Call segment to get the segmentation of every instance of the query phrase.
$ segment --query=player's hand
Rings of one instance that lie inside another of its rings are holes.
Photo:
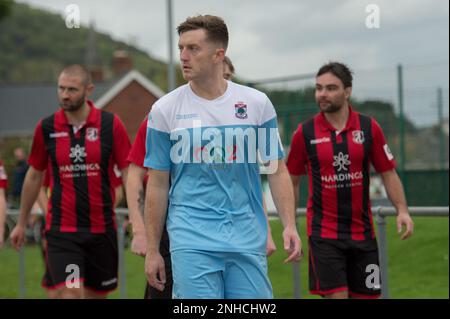
[[[10,238],[12,246],[18,251],[20,250],[23,245],[25,241],[25,227],[21,225],[16,225],[11,233]]]
[[[133,253],[140,256],[144,256],[146,255],[147,245],[147,241],[145,235],[146,234],[139,233],[135,233],[137,234],[133,234],[133,236],[131,244],[131,249],[132,253]]]
[[[410,213],[405,212],[403,213],[399,213],[397,217],[397,229],[399,234],[401,234],[404,225],[407,228],[401,236],[401,240],[404,240],[412,236],[414,231],[414,223],[412,219],[409,214]]]
[[[269,229],[268,236],[266,246],[266,253],[267,257],[271,256],[276,250],[277,248],[274,241],[270,231]]]
[[[288,254],[288,258],[284,260],[284,263],[293,262],[299,262],[303,256],[301,240],[295,227],[286,227],[283,232],[284,248]]]
[[[163,291],[165,286],[166,281],[165,266],[164,260],[159,252],[153,252],[151,253],[147,252],[145,259],[145,271],[149,285],[160,291]]]

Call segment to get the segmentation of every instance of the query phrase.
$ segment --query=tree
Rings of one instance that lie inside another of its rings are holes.
[[[0,20],[1,20],[7,16],[10,15],[13,2],[12,0],[0,0]]]

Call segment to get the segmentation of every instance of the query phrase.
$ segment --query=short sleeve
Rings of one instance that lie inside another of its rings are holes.
[[[131,144],[128,135],[124,126],[122,122],[119,117],[115,115],[114,118],[114,130],[113,135],[114,133],[113,152],[114,160],[117,165],[119,169],[125,169],[128,165],[127,157],[131,148]]]
[[[149,114],[147,124],[147,133],[145,145],[146,145],[146,153],[144,162],[144,166],[152,169],[165,171],[170,170],[171,166],[170,152],[171,148],[170,131],[169,127],[160,108],[154,106]]]
[[[300,124],[293,136],[292,140],[289,154],[287,160],[287,167],[290,174],[295,176],[302,175],[306,174],[307,156],[306,148],[305,146],[302,125]]]
[[[48,153],[45,145],[42,126],[42,121],[40,121],[36,127],[34,133],[31,151],[30,156],[29,154],[28,164],[37,170],[43,171],[47,168],[48,160]]]
[[[390,149],[385,140],[385,138],[381,128],[377,122],[372,119],[372,143],[371,147],[370,156],[371,162],[377,172],[380,173],[397,168],[396,167],[396,162],[392,153]]]
[[[279,133],[277,120],[277,116],[273,105],[266,95],[265,100],[265,104],[262,111],[260,123],[258,127],[258,149],[261,156],[262,161],[265,162],[272,160],[276,160],[281,159],[285,156]]]

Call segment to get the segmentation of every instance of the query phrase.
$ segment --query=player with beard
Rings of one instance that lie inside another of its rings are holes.
[[[378,250],[373,225],[369,196],[370,164],[381,174],[388,196],[398,213],[397,220],[398,233],[406,225],[406,229],[401,238],[405,239],[413,234],[413,222],[410,216],[401,182],[395,170],[396,163],[387,145],[382,131],[379,125],[373,118],[356,112],[349,103],[352,90],[352,72],[344,64],[332,62],[321,67],[316,76],[315,98],[320,109],[320,113],[300,125],[294,135],[287,164],[294,186],[297,204],[298,200],[300,175],[305,174],[309,175],[309,197],[307,207],[307,229],[309,240],[309,278],[310,292],[329,298],[379,298],[380,291],[379,271],[373,274],[368,269],[379,269]],[[374,279],[367,280],[371,273]]]
[[[11,235],[11,243],[18,251],[24,243],[26,219],[41,187],[45,169],[49,166],[51,170],[50,187],[51,191],[46,218],[47,260],[50,273],[52,286],[47,288],[55,290],[56,298],[105,298],[109,292],[117,287],[118,254],[117,245],[117,228],[114,210],[115,194],[114,185],[114,164],[118,166],[125,184],[127,173],[127,155],[130,148],[130,143],[124,126],[118,116],[97,109],[88,98],[94,88],[87,70],[80,65],[72,65],[63,70],[58,79],[58,93],[60,110],[39,122],[35,130],[31,153],[28,161],[30,166],[25,179],[22,193],[19,220]]]

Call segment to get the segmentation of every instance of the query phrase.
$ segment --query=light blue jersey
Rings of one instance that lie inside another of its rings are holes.
[[[228,86],[224,95],[214,100],[206,100],[197,96],[187,84],[166,95],[155,103],[149,115],[147,132],[145,166],[153,169],[170,171],[171,183],[167,224],[171,250],[198,250],[224,252],[238,252],[265,255],[265,250],[267,235],[267,226],[262,203],[262,192],[259,172],[258,157],[264,161],[281,159],[284,155],[278,133],[276,115],[273,105],[265,94],[256,90],[228,81]]]

